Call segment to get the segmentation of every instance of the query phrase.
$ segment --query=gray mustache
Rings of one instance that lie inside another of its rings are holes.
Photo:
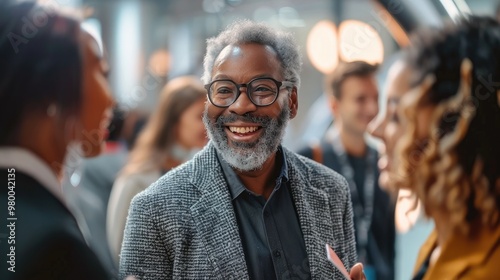
[[[264,127],[265,127],[273,120],[269,117],[261,116],[245,115],[241,115],[231,114],[227,116],[221,116],[217,118],[217,125],[225,125],[226,123],[230,123],[238,121],[247,122],[257,123]]]

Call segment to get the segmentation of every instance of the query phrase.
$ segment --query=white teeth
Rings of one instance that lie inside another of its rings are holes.
[[[229,130],[234,133],[244,134],[247,133],[256,131],[259,128],[257,127],[229,127]]]

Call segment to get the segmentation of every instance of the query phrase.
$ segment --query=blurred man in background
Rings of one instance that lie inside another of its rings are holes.
[[[375,75],[378,67],[361,61],[341,63],[334,72],[325,78],[325,90],[328,95],[329,106],[334,117],[334,123],[320,143],[314,143],[298,152],[329,167],[343,175],[348,180],[353,205],[358,257],[365,265],[365,272],[368,280],[390,280],[394,278],[395,240],[394,211],[394,204],[387,193],[379,187],[378,182],[379,172],[377,166],[378,155],[376,150],[369,146],[365,138],[365,133],[370,122],[378,113],[378,90]]]

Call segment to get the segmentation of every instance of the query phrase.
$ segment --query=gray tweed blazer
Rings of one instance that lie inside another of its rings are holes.
[[[210,143],[190,161],[169,172],[133,199],[129,212],[121,253],[120,270],[120,277],[133,275],[140,279],[249,279],[237,223],[228,188],[213,145]],[[311,271],[312,279],[343,279],[339,271],[326,259],[325,243],[331,244],[348,270],[355,263],[356,257],[352,210],[348,185],[343,177],[326,167],[294,153],[284,148],[289,169],[289,177],[292,195],[295,204],[303,234]]]

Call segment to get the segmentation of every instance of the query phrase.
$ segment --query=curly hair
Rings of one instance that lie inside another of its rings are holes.
[[[450,218],[453,228],[469,235],[472,225],[477,223],[491,227],[498,226],[500,219],[500,58],[500,24],[494,20],[484,17],[470,16],[461,20],[455,25],[438,30],[426,30],[416,34],[412,41],[413,45],[405,52],[405,61],[413,74],[411,82],[413,90],[408,93],[401,107],[402,117],[407,121],[404,133],[396,148],[399,165],[397,186],[401,188],[410,186],[422,203],[427,215],[433,210],[445,211]],[[430,105],[433,111],[426,139],[417,140],[417,115],[420,109]]]
[[[298,46],[295,41],[291,33],[276,30],[267,25],[246,20],[241,20],[232,24],[217,36],[207,40],[207,48],[204,60],[204,72],[202,77],[202,81],[207,84],[211,81],[212,71],[215,61],[223,49],[229,45],[236,45],[248,43],[255,43],[270,46],[276,52],[281,63],[282,73],[285,80],[293,83],[298,88],[300,85],[300,73],[302,62]]]

